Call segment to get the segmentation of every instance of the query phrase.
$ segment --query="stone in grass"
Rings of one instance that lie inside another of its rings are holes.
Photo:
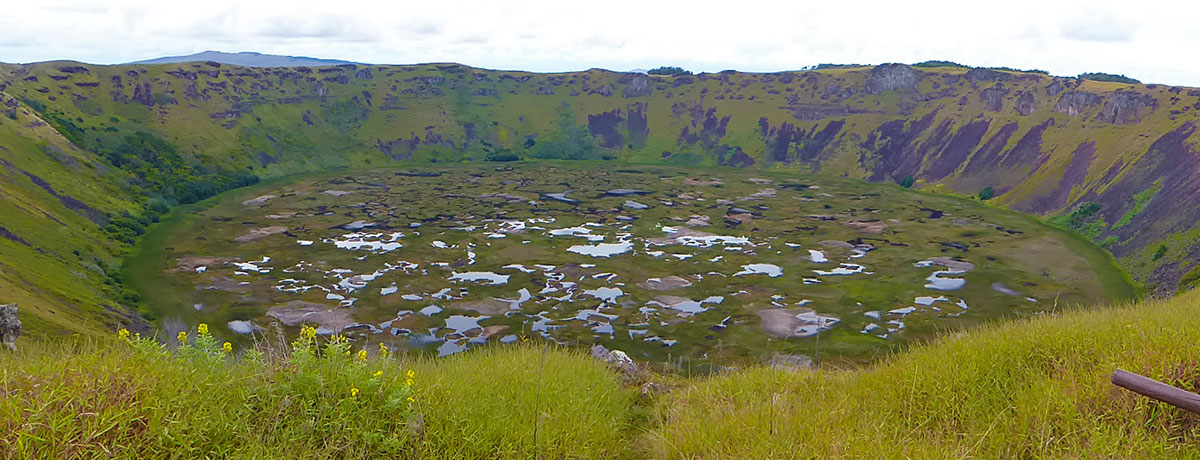
[[[269,227],[257,228],[249,230],[246,234],[235,239],[236,242],[243,243],[256,241],[271,235],[287,232],[287,227],[277,226],[271,226]]]
[[[639,286],[649,290],[660,291],[668,291],[690,287],[693,283],[681,277],[672,275],[670,276],[659,278],[651,278]]]
[[[21,333],[21,323],[17,316],[17,305],[13,304],[11,305],[0,305],[0,343],[3,343],[10,351],[16,351],[15,342]]]
[[[638,370],[638,366],[625,352],[618,350],[609,350],[602,345],[595,345],[591,350],[593,357],[621,371],[628,376],[636,374]]]
[[[799,354],[783,354],[777,353],[769,360],[768,365],[773,369],[787,371],[798,371],[806,369],[810,369],[814,366],[811,358],[805,355]]]

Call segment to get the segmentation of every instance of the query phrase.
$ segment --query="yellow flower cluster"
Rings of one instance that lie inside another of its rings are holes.
[[[222,352],[224,353],[228,353],[232,352],[232,346],[230,342],[225,342],[222,346]]]
[[[188,340],[188,334],[186,331],[182,331],[177,334],[177,339],[180,344],[186,344]]]
[[[378,354],[380,358],[382,358],[386,359],[390,354],[390,350],[384,343],[380,343],[379,346],[379,352]]]
[[[197,328],[198,334],[200,336],[205,336],[209,334],[209,329],[207,324],[205,323],[200,323]]]
[[[374,378],[378,378],[382,377],[383,373],[382,369],[378,371],[376,371],[373,375]]]
[[[118,335],[119,338],[123,340],[129,340],[130,338],[130,333],[127,328],[122,328],[117,331]]]
[[[351,388],[350,392],[352,397],[357,397],[357,396],[359,393],[359,389],[358,389],[355,387],[351,387]]]
[[[409,388],[409,396],[406,398],[409,403],[415,402],[415,398],[413,395],[412,385],[413,386],[415,382],[415,372],[411,369],[406,372],[406,378],[405,383]]]
[[[307,325],[303,326],[300,332],[300,336],[307,339],[314,339],[317,334],[316,328]]]
[[[364,362],[367,360],[368,356],[368,352],[364,349],[365,350],[360,350],[357,354],[357,359]]]

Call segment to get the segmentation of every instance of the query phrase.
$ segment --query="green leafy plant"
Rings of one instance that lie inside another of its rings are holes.
[[[986,186],[979,192],[978,197],[980,201],[985,201],[989,200],[993,198],[995,193],[994,188],[990,186]]]

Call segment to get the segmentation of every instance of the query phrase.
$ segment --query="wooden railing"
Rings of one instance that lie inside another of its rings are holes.
[[[1111,375],[1111,382],[1115,385],[1159,401],[1167,403],[1200,415],[1200,394],[1192,393],[1146,377],[1118,369]]]

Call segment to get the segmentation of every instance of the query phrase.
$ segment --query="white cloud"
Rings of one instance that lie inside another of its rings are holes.
[[[1084,41],[1107,42],[1126,42],[1131,40],[1136,29],[1135,24],[1122,20],[1104,12],[1088,11],[1078,17],[1072,18],[1060,25],[1060,31],[1064,37]]]
[[[1042,69],[1064,76],[1093,70],[1120,73],[1151,82],[1200,85],[1200,65],[1179,51],[1200,47],[1200,29],[1190,24],[1200,7],[1192,2],[1148,1],[1136,5],[1108,0],[1078,1],[1015,0],[991,4],[943,0],[916,2],[870,0],[855,2],[817,2],[765,0],[759,2],[615,0],[599,2],[569,2],[542,0],[507,2],[462,0],[337,2],[309,0],[212,0],[188,3],[141,0],[112,0],[99,7],[94,0],[45,0],[7,5],[0,19],[0,61],[21,62],[68,58],[97,63],[115,63],[213,49],[313,56],[382,63],[455,62],[489,68],[562,71],[599,67],[620,70],[678,64],[696,71],[735,69],[751,71],[787,70],[820,63],[883,63],[944,59],[975,65]]]

